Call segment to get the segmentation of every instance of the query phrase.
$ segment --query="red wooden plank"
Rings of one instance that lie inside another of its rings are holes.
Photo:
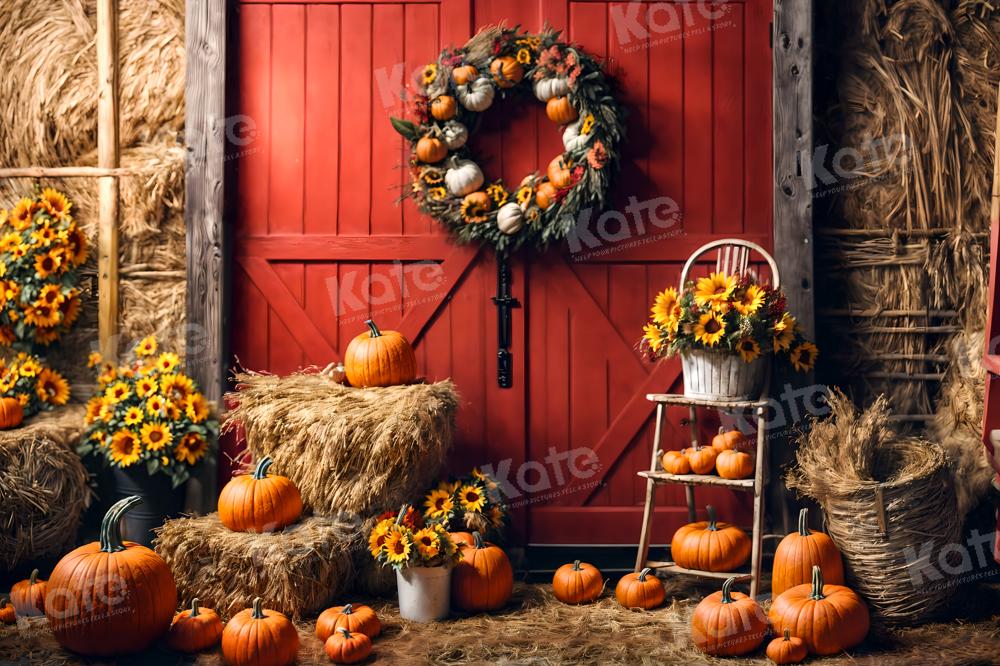
[[[402,115],[402,106],[398,97],[388,96],[395,104],[387,107],[385,97],[379,89],[379,79],[376,75],[369,111],[372,120],[371,139],[373,162],[370,166],[371,174],[371,232],[376,235],[387,234],[398,234],[403,231],[402,208],[395,202],[403,193],[405,170],[394,168],[396,164],[382,163],[386,156],[400,155],[406,146],[402,137],[393,130],[389,119],[390,115]],[[372,71],[376,73],[380,71],[388,72],[404,62],[404,7],[400,5],[378,5],[373,8],[372,22]]]
[[[407,95],[418,94],[419,73],[425,65],[435,61],[441,49],[438,31],[438,13],[439,7],[435,5],[406,3],[404,7],[404,47],[405,65],[399,75],[391,77],[394,83],[398,77],[399,85],[408,85]],[[412,199],[407,199],[403,204],[403,223],[404,233],[410,234],[434,232],[445,236],[444,230],[430,218],[419,213]],[[399,157],[398,164],[405,177],[409,167],[409,147],[404,147],[397,153]],[[441,21],[447,21],[442,15]]]
[[[271,56],[271,116],[278,120],[271,128],[272,144],[277,148],[271,152],[270,169],[268,219],[268,228],[271,233],[302,233],[304,165],[304,120],[302,109],[305,99],[305,57],[304,53],[305,33],[305,9],[301,6],[287,5],[272,8],[272,33],[274,37]]]
[[[340,72],[340,8],[335,5],[315,5],[306,8],[307,33],[306,38],[306,100],[303,112],[305,117],[305,192],[303,229],[306,234],[335,233],[340,194],[339,188],[329,186],[339,180],[339,136],[340,92],[339,80]]]
[[[340,63],[340,163],[339,188],[343,196],[339,205],[338,230],[340,234],[366,234],[370,232],[372,147],[372,124],[371,105],[373,80],[372,59],[372,7],[358,4],[341,6]]]
[[[773,231],[772,183],[772,85],[770,35],[773,4],[768,0],[755,0],[745,5],[745,40],[744,73],[746,98],[744,103],[745,121],[745,182],[746,216],[745,229],[747,233],[767,235],[768,241],[761,245],[770,250]]]
[[[412,305],[408,307],[399,327],[400,332],[413,344],[417,344],[424,334],[448,296],[456,287],[480,253],[480,249],[468,246],[456,246],[441,264],[439,280],[435,281],[438,286],[419,295],[419,297],[409,301]]]
[[[691,21],[685,23],[684,38],[684,158],[685,184],[683,216],[684,228],[704,232],[711,231],[713,195],[713,117],[712,76],[713,62],[711,24],[698,12],[691,12]]]
[[[321,334],[332,349],[340,351],[340,358],[346,350],[346,345],[341,346],[338,337],[339,329],[337,325],[338,313],[336,304],[333,299],[336,295],[333,291],[336,284],[337,264],[333,263],[317,263],[310,262],[304,264],[304,309],[308,314]]]
[[[732,5],[718,9],[718,15],[712,20],[713,66],[714,184],[714,214],[712,231],[722,234],[740,234],[745,231],[743,221],[745,193],[743,103],[745,92],[743,84],[743,6]]]
[[[270,79],[271,11],[269,6],[242,7],[239,13],[240,44],[239,103],[246,129],[254,132],[241,141],[251,141],[240,148],[237,164],[237,205],[242,232],[267,234],[268,186],[271,135],[270,130]]]
[[[440,48],[463,44],[473,35],[472,14],[472,0],[442,0],[439,13],[440,21]]]
[[[446,236],[415,235],[399,236],[381,236],[373,243],[370,236],[342,236],[325,234],[303,235],[246,236],[237,239],[235,253],[244,256],[264,256],[272,259],[309,261],[358,259],[381,261],[433,260],[444,258],[452,252],[455,246]]]
[[[672,198],[680,210],[684,209],[684,79],[682,34],[678,29],[662,35],[655,35],[650,38],[649,57],[648,115],[653,124],[649,133],[649,151],[652,156],[649,162],[648,172],[651,185],[658,196]],[[692,226],[688,231],[699,231]]]
[[[623,106],[629,110],[626,119],[627,137],[621,174],[622,182],[633,184],[627,188],[616,188],[618,194],[614,199],[614,207],[621,211],[627,206],[629,197],[634,196],[641,200],[645,200],[662,195],[657,185],[649,180],[649,170],[651,138],[649,124],[649,55],[649,37],[635,37],[623,41],[614,24],[615,18],[628,14],[631,6],[629,2],[608,3],[606,20],[611,23],[607,39],[607,54],[614,63],[622,85],[620,96]],[[635,23],[643,30],[648,30],[648,13],[640,11],[636,15]]]
[[[308,363],[323,363],[324,358],[317,358],[318,350],[313,347],[299,344],[297,336],[292,333],[290,329],[297,328],[303,315],[308,316],[303,308],[304,276],[304,268],[302,264],[292,263],[274,263],[270,265],[275,277],[293,298],[293,302],[298,308],[298,315],[291,318],[284,312],[279,312],[272,306],[269,311],[269,368],[276,373],[283,374],[294,372]],[[306,361],[307,354],[311,360]],[[329,357],[326,362],[334,359]]]

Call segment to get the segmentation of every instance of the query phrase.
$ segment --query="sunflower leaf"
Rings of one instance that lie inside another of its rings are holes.
[[[393,127],[398,133],[411,142],[415,142],[419,137],[416,125],[412,122],[394,117],[390,117],[390,121]]]

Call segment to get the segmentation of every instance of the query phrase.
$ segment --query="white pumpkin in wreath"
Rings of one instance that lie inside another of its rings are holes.
[[[509,202],[501,207],[497,213],[497,224],[501,232],[510,235],[517,233],[524,225],[524,211],[521,205],[515,202]]]
[[[461,85],[457,86],[457,94],[460,102],[466,109],[476,112],[480,112],[484,111],[491,106],[495,94],[495,90],[489,79],[484,77],[480,77],[471,84]]]
[[[548,102],[549,99],[567,95],[570,90],[569,82],[566,77],[558,76],[540,79],[534,83],[533,88],[536,98],[543,102]]]
[[[445,174],[445,182],[449,193],[455,196],[464,196],[478,190],[484,182],[484,176],[477,164],[470,160],[452,159],[452,165]]]
[[[581,134],[580,131],[584,120],[581,119],[576,122],[567,125],[562,134],[562,139],[565,151],[571,153],[586,148],[592,136],[591,134]]]

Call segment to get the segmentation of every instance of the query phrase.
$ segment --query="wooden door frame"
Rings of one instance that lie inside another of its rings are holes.
[[[187,234],[187,349],[190,372],[210,398],[218,400],[226,389],[227,330],[229,291],[227,259],[231,244],[226,225],[225,192],[227,23],[231,8],[229,0],[204,0],[187,3],[186,26],[187,64],[185,138],[187,151],[185,187],[186,193],[185,217]],[[796,313],[807,336],[814,331],[811,165],[813,142],[812,110],[813,48],[813,0],[774,0],[772,33],[773,214],[773,247],[791,309]],[[205,488],[207,494],[214,497],[214,489]]]

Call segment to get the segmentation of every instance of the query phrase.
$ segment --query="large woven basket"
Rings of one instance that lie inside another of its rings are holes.
[[[749,364],[736,354],[692,349],[681,353],[685,395],[689,397],[717,400],[736,400],[757,399],[762,388],[769,359],[762,355]]]

